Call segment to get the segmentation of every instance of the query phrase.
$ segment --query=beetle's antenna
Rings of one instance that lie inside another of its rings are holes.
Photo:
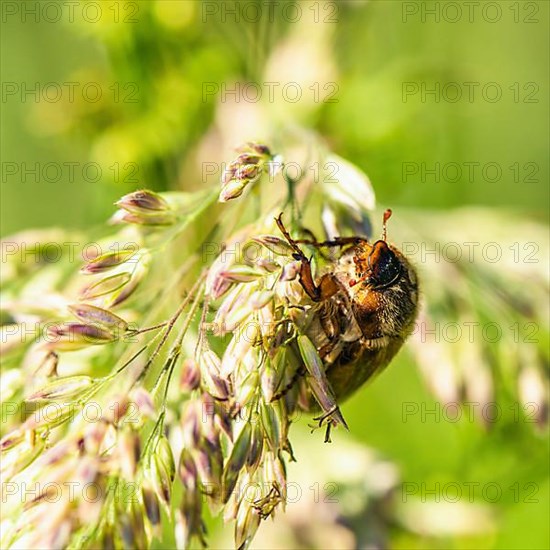
[[[392,209],[388,209],[384,212],[383,217],[383,224],[382,239],[385,243],[387,240],[387,222],[390,218],[392,215]]]

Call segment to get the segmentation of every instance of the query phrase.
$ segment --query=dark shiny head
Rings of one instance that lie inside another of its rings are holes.
[[[354,286],[359,283],[363,283],[373,290],[382,289],[390,286],[398,282],[401,276],[403,268],[401,261],[396,254],[387,243],[387,223],[393,212],[389,209],[384,212],[383,219],[383,226],[382,239],[377,241],[371,245],[365,242],[359,243],[355,249],[353,259],[355,266],[355,274],[357,279],[350,281],[350,287]]]
[[[374,243],[370,253],[367,258],[367,269],[364,281],[370,286],[375,289],[387,287],[397,282],[401,274],[401,264],[395,253],[392,251],[385,241],[379,240]]]

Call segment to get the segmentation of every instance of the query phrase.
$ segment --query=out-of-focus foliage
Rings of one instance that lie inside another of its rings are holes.
[[[97,184],[79,185],[80,166],[70,183],[67,169],[59,182],[37,184],[32,177],[18,185],[20,175],[5,178],[5,198],[28,198],[15,210],[2,206],[3,233],[26,227],[26,219],[51,226],[52,216],[43,208],[63,196],[68,203],[83,196],[88,202],[67,215],[71,224],[97,223],[108,215],[108,200],[140,186],[157,189],[204,185],[200,162],[221,162],[241,137],[258,138],[273,121],[317,127],[337,151],[367,171],[376,185],[380,201],[394,205],[444,207],[474,203],[515,206],[546,219],[548,167],[547,102],[543,101],[549,58],[545,43],[548,3],[534,2],[517,16],[511,3],[503,2],[496,23],[486,22],[479,5],[471,23],[465,10],[456,24],[421,13],[439,9],[434,2],[420,2],[417,14],[406,2],[366,1],[304,3],[295,23],[292,9],[284,13],[285,1],[269,8],[270,2],[257,2],[260,18],[231,15],[235,2],[222,2],[217,12],[208,2],[157,0],[146,2],[119,2],[119,22],[114,24],[114,10],[103,10],[99,22],[87,23],[76,8],[73,23],[64,18],[54,24],[27,17],[23,25],[20,14],[6,19],[2,40],[16,42],[20,55],[3,56],[3,80],[17,84],[78,83],[73,102],[65,92],[59,101],[35,101],[32,93],[21,102],[21,90],[6,96],[3,125],[9,138],[3,145],[3,157],[9,162],[100,162],[103,176]],[[235,94],[221,94],[251,82],[260,84],[262,99],[256,102],[253,88],[246,92],[252,100],[235,102]],[[428,92],[451,82],[460,85],[461,100],[446,101]],[[294,103],[286,101],[281,89],[289,82],[299,83],[303,98]],[[98,101],[87,101],[81,92],[87,82],[98,83],[102,94]],[[487,101],[483,92],[487,83],[496,83],[503,95],[499,101]],[[444,171],[448,163],[459,163],[461,175],[449,166],[449,180],[420,172],[424,169]],[[488,168],[488,179],[482,168],[493,161],[502,169],[499,178]],[[419,163],[418,172],[404,172],[406,162]],[[269,83],[278,83],[269,102]],[[525,23],[532,11],[538,23]],[[260,107],[270,115],[257,120]]]
[[[352,433],[328,451],[304,431],[294,449],[305,472],[294,472],[303,493],[315,494],[315,484],[337,483],[337,501],[308,506],[305,498],[289,508],[284,527],[258,531],[257,547],[340,547],[370,543],[395,548],[548,548],[548,443],[545,425],[548,394],[548,102],[547,2],[534,2],[537,23],[524,22],[529,15],[519,3],[500,2],[502,17],[492,24],[478,14],[453,24],[420,12],[446,2],[353,1],[301,3],[303,16],[293,23],[274,7],[275,19],[269,22],[264,1],[264,17],[258,22],[206,14],[212,2],[155,0],[124,3],[138,7],[134,23],[114,23],[111,11],[93,25],[79,18],[53,24],[8,18],[1,37],[18,47],[2,50],[3,77],[6,82],[98,82],[103,95],[97,103],[65,96],[58,102],[7,99],[3,105],[3,163],[78,163],[75,177],[52,182],[2,175],[2,235],[34,226],[64,226],[86,229],[110,216],[115,199],[142,186],[160,190],[198,190],[218,181],[231,148],[241,141],[268,136],[302,144],[311,138],[302,128],[314,128],[338,154],[353,161],[370,175],[380,202],[396,210],[394,240],[413,255],[423,280],[426,328],[459,322],[464,335],[456,342],[415,333],[408,355],[402,354],[381,378],[342,407]],[[32,288],[62,290],[73,264],[49,266],[47,260],[36,265],[2,263],[3,272],[32,317],[33,295],[26,295],[25,279],[36,267]],[[451,262],[422,254],[422,245],[431,251],[436,244],[452,242],[497,243],[509,260]],[[293,104],[276,91],[274,101],[244,101],[222,91],[243,88],[247,82],[259,82],[265,100],[269,92],[265,82],[298,82],[304,97]],[[420,91],[459,82],[464,96],[459,102],[438,100]],[[392,464],[368,483],[379,464],[354,445],[374,447]],[[85,162],[99,163],[102,175],[96,183],[81,177]],[[485,101],[481,89],[492,81],[503,91],[500,101]],[[496,342],[480,333],[488,323],[497,323],[504,334]],[[455,409],[444,406],[460,399],[476,403],[455,419]],[[41,236],[43,242],[82,240],[88,237],[61,234]],[[471,342],[464,323],[481,322]],[[213,543],[228,544],[212,521]],[[472,102],[467,99],[466,82],[478,83]],[[501,171],[499,178],[483,169],[493,162]],[[406,5],[419,5],[418,14],[406,15]],[[488,403],[493,405],[490,423],[482,412]],[[462,495],[453,503],[455,483]],[[328,534],[319,540],[320,522]],[[316,473],[319,462],[332,465]],[[535,102],[524,101],[533,89]],[[474,204],[478,209],[457,209]]]

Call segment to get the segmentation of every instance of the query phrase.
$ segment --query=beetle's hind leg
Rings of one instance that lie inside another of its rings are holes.
[[[314,422],[318,422],[318,425],[310,425],[312,432],[326,424],[325,438],[324,441],[326,443],[331,443],[331,439],[330,436],[332,427],[337,425],[339,423],[333,418],[333,414],[342,417],[338,405],[331,410],[322,415],[313,418]],[[347,430],[347,425],[344,421],[343,425]]]
[[[297,384],[300,378],[306,374],[306,369],[302,364],[296,371],[293,375],[290,381],[280,390],[273,396],[272,401],[278,400],[282,398],[293,388],[295,384]]]

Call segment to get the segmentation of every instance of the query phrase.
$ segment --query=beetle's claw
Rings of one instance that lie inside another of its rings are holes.
[[[318,423],[315,425],[309,425],[312,429],[312,433],[317,429],[322,427],[325,422],[326,424],[326,429],[324,443],[331,443],[330,434],[332,427],[341,424],[347,429],[349,429],[337,405],[334,408],[327,412],[317,417],[315,417],[312,419]]]

